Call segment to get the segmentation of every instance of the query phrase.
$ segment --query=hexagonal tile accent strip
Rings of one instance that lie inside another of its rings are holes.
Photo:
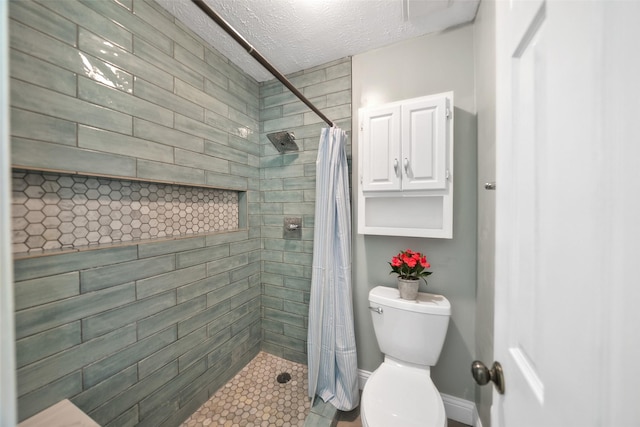
[[[60,249],[74,249],[97,244],[124,242],[239,229],[238,193],[234,191],[158,183],[122,180],[117,179],[21,170],[13,170],[12,189],[13,253],[31,253]]]
[[[277,426],[284,427],[303,426],[310,409],[310,401],[307,395],[308,383],[307,366],[283,359],[261,351],[257,356],[186,420],[182,423],[180,427],[231,426]],[[285,383],[278,383],[278,376],[286,371],[292,378]]]

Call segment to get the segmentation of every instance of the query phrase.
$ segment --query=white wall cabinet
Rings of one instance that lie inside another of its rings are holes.
[[[359,115],[360,125],[359,169],[360,173],[358,233],[365,234],[452,238],[453,152],[453,91],[378,106],[360,109]]]

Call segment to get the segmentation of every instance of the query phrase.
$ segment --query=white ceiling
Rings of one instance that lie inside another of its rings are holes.
[[[341,58],[361,53],[403,40],[438,31],[473,20],[480,0],[206,0],[207,4],[220,15],[281,73],[287,74],[309,68]],[[156,0],[166,9],[242,69],[258,81],[272,80],[273,76],[265,69],[190,0]]]

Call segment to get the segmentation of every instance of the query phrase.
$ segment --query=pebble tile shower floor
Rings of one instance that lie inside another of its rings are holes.
[[[310,409],[310,402],[307,396],[308,383],[306,366],[280,358],[264,352],[260,353],[232,379],[222,387],[189,418],[180,427],[223,426],[236,427],[279,426],[284,427],[303,426]],[[278,383],[277,376],[285,372],[291,374],[291,379],[285,383]]]

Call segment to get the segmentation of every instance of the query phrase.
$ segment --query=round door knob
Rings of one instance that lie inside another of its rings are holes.
[[[477,384],[482,386],[488,384],[490,381],[494,383],[499,393],[504,395],[505,387],[504,374],[501,366],[499,362],[494,362],[490,370],[483,362],[475,360],[471,366],[471,373]]]
[[[483,362],[479,361],[473,361],[471,368],[472,375],[478,385],[486,385],[490,380],[490,371]]]

